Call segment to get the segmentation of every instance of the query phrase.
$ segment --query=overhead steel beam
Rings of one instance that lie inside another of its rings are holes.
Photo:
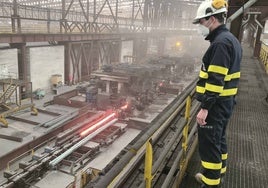
[[[245,9],[246,9],[250,7],[259,0],[251,0],[249,1],[239,9],[227,19],[226,27],[229,29],[231,28],[231,24],[234,19],[235,19],[243,13],[244,13]]]

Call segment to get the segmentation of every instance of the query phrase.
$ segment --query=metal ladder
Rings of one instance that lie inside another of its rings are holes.
[[[6,103],[6,102],[11,96],[14,92],[16,90],[17,86],[16,84],[12,84],[12,82],[11,82],[7,89],[6,89],[0,97],[0,104],[2,104]]]

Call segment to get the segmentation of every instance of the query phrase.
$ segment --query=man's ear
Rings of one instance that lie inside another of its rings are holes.
[[[213,23],[218,20],[212,15],[211,18],[212,21],[211,22]]]

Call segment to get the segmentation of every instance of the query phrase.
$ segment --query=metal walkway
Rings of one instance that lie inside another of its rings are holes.
[[[266,101],[268,90],[267,86],[268,82],[268,76],[264,71],[262,66],[257,59],[252,59],[253,50],[244,44],[243,49],[243,58],[241,66],[241,76],[239,88],[239,92],[237,96],[237,103],[232,117],[229,123],[227,131],[228,146],[229,148],[228,155],[227,172],[224,183],[221,188],[268,188],[268,104]],[[195,173],[199,171],[201,167],[200,164],[200,159],[196,148],[196,150],[190,162],[184,178],[179,188],[198,188],[201,186],[195,181],[194,177]]]

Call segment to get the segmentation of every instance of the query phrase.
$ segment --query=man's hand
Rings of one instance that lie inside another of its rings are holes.
[[[206,109],[202,109],[201,107],[201,109],[198,113],[196,119],[197,119],[197,123],[202,126],[206,125],[208,123],[204,120],[206,120],[208,114],[208,110]]]

